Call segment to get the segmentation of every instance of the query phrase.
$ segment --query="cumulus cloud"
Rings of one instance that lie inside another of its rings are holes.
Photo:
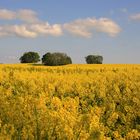
[[[18,17],[16,18],[26,22],[32,23],[39,22],[39,19],[37,17],[37,13],[31,10],[25,9],[20,10],[18,11],[16,16]]]
[[[38,35],[34,32],[29,30],[28,29],[26,25],[3,25],[5,26],[0,26],[0,36],[17,36],[22,37],[33,38],[37,36]]]
[[[94,18],[89,18],[85,19],[80,19],[70,22],[72,23],[67,23],[63,26],[65,30],[66,30],[70,33],[75,35],[89,38],[92,37],[92,34],[99,32],[108,34],[109,36],[113,37],[117,35],[121,30],[121,29],[115,22],[110,19],[106,18],[102,18],[98,19]]]
[[[39,34],[50,35],[55,36],[59,36],[63,34],[63,32],[61,26],[62,25],[56,24],[52,25],[48,25],[50,24],[46,22],[47,23],[33,24],[29,27],[30,29],[30,30],[34,31]]]
[[[0,37],[7,36],[14,36],[30,38],[35,38],[39,36],[50,36],[48,35],[55,36],[60,36],[62,35],[64,31],[66,31],[74,35],[80,36],[83,37],[88,38],[92,37],[93,34],[98,32],[105,33],[112,37],[116,36],[121,30],[119,26],[115,22],[110,19],[106,18],[99,18],[101,19],[91,18],[81,19],[75,20],[69,23],[59,24],[54,24],[50,25],[48,22],[39,20],[39,19],[36,12],[28,9],[21,9],[16,11],[12,11],[5,9],[0,9],[0,20],[16,20],[14,21],[15,23],[17,19],[21,21],[23,21],[19,24],[13,24],[15,25],[10,24],[0,25]]]
[[[131,15],[130,18],[132,20],[140,20],[140,13],[136,13],[138,14]]]
[[[12,20],[16,18],[16,12],[11,11],[6,9],[0,9],[0,19],[7,20]]]
[[[38,22],[39,20],[37,17],[37,13],[34,11],[27,9],[23,9],[15,11],[13,11],[5,9],[0,9],[0,19],[9,20],[15,20],[16,19],[31,23]]]
[[[13,20],[17,19],[23,21],[21,22],[25,22],[18,25],[19,24],[11,25],[0,25],[0,37],[7,36],[16,36],[30,38],[34,38],[40,35],[49,36],[47,35],[58,36],[62,35],[62,30],[61,25],[57,24],[51,25],[47,22],[42,21],[37,18],[37,13],[34,11],[27,9],[22,9],[15,11],[13,11],[5,9],[0,9],[0,19],[3,20]]]
[[[14,25],[8,25],[0,26],[0,35],[1,37],[4,36],[2,37],[7,36],[15,36],[29,38],[34,38],[40,35],[45,36],[51,35],[52,36],[58,36],[62,35],[62,30],[60,26],[61,25],[54,24],[56,25],[50,25],[47,23],[43,23],[39,24],[30,24]]]

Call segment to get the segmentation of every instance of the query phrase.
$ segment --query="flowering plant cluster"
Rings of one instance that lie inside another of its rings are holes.
[[[140,65],[71,65],[55,67],[35,66],[24,64],[16,64],[14,65],[0,65],[0,139],[5,140],[14,140],[18,139],[25,140],[95,140],[136,140],[140,139]]]

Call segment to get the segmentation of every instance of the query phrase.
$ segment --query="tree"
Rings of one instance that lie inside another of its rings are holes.
[[[40,57],[38,53],[36,52],[26,52],[22,55],[24,56],[21,56],[19,60],[20,60],[21,63],[38,63],[36,62],[40,61]]]
[[[42,63],[49,66],[55,66],[59,65],[57,66],[62,65],[71,64],[72,62],[71,58],[68,56],[66,55],[68,54],[63,53],[55,52],[57,53],[53,53],[47,52],[49,53],[44,54],[42,58]]]
[[[103,57],[98,55],[89,55],[85,57],[87,64],[102,64],[103,61]]]

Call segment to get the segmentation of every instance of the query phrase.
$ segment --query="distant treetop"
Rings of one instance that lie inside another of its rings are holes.
[[[66,55],[68,54],[57,52],[53,53],[47,52],[49,53],[44,54],[42,58],[42,63],[49,66],[55,66],[62,65],[71,64],[72,62],[71,58],[68,56]]]
[[[102,64],[103,62],[103,57],[99,55],[89,55],[85,57],[87,64]]]
[[[40,57],[38,53],[36,52],[26,52],[22,55],[24,56],[21,56],[19,60],[20,60],[21,63],[36,63],[40,61]]]

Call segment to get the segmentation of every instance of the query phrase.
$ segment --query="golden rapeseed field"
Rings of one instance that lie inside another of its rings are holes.
[[[140,65],[83,65],[71,65],[55,67],[43,66],[28,64],[14,64],[9,65],[1,64],[0,67],[0,140],[139,140],[140,138]]]

